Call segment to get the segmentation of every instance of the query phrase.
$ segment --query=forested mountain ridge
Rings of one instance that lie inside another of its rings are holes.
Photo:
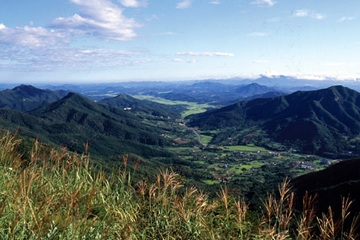
[[[150,114],[150,115],[158,117],[171,117],[173,118],[180,117],[181,113],[185,108],[185,106],[175,105],[166,105],[146,100],[137,99],[129,95],[125,94],[121,94],[115,97],[102,99],[99,103],[118,108],[124,109],[128,109],[132,111]]]
[[[35,109],[39,107],[56,101],[60,99],[65,96],[68,92],[62,90],[54,91],[41,89],[34,87],[30,85],[20,85],[12,89],[8,89],[0,91],[0,108],[17,110],[22,112],[26,112]]]
[[[339,154],[340,152],[349,150],[351,145],[350,140],[360,134],[360,95],[357,91],[341,86],[335,86],[324,89],[311,91],[300,91],[284,96],[277,97],[269,99],[256,99],[248,101],[242,101],[229,106],[190,117],[189,126],[196,126],[202,129],[217,129],[233,127],[242,128],[257,126],[266,131],[269,136],[275,140],[297,148],[303,151],[316,154],[333,153]]]
[[[129,112],[120,109],[98,104],[86,98],[74,93],[70,93],[60,100],[26,113],[6,109],[0,110],[0,121],[2,128],[10,130],[18,130],[21,135],[36,138],[45,143],[52,143],[68,147],[72,151],[82,152],[84,148],[84,143],[89,142],[91,153],[104,157],[118,154],[133,153],[138,154],[143,156],[162,155],[167,153],[161,149],[156,149],[168,143],[156,130],[142,123],[142,121]]]
[[[111,170],[125,167],[129,173],[134,171],[140,176],[136,180],[153,179],[156,170],[170,167],[181,175],[181,182],[188,190],[192,186],[201,186],[204,190],[212,193],[211,197],[215,197],[216,189],[225,189],[237,199],[243,197],[249,202],[252,210],[261,203],[260,198],[273,190],[279,181],[287,177],[291,178],[296,174],[318,170],[319,157],[305,155],[282,149],[271,150],[243,144],[232,139],[234,147],[207,144],[199,144],[201,137],[218,138],[216,134],[223,134],[222,129],[226,129],[230,132],[236,134],[244,129],[253,129],[260,128],[267,132],[267,137],[286,144],[294,149],[319,153],[328,153],[337,154],[348,149],[356,150],[356,136],[358,135],[359,93],[350,89],[339,86],[335,86],[327,89],[305,92],[301,91],[285,96],[244,101],[200,115],[191,116],[190,119],[194,121],[201,116],[206,128],[192,129],[185,125],[182,120],[174,121],[183,106],[169,106],[142,100],[123,94],[97,102],[76,93],[70,93],[61,99],[25,113],[9,109],[0,109],[0,127],[12,131],[18,130],[20,136],[38,138],[41,142],[65,147],[70,151],[83,152],[86,142],[90,146],[89,150],[97,165]],[[357,170],[355,164],[352,172],[339,168],[340,174],[333,170],[332,175],[346,175],[347,171],[352,177]],[[348,186],[356,186],[352,179],[339,185],[345,188],[345,193],[350,192]],[[322,191],[338,187],[336,182],[331,182],[331,185],[318,188]],[[313,169],[301,170],[303,160]],[[206,116],[210,117],[220,127],[212,128],[212,122]],[[135,195],[140,185],[136,185],[136,189],[131,190]],[[128,165],[121,160],[131,159]],[[217,129],[214,131],[203,131],[203,129]],[[199,139],[194,139],[195,133],[199,134]],[[311,182],[304,182],[304,186],[313,184]],[[288,138],[287,133],[296,138]],[[320,203],[322,208],[328,204]],[[332,197],[339,197],[336,192]],[[357,195],[350,195],[358,200]],[[180,194],[186,194],[186,189]],[[302,197],[302,193],[295,196]],[[34,153],[28,152],[28,156]],[[198,84],[199,89],[203,86]],[[136,164],[141,162],[140,167]]]

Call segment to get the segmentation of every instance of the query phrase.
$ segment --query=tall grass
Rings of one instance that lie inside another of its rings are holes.
[[[141,181],[133,186],[132,175],[137,173],[127,171],[126,167],[129,157],[124,155],[124,168],[108,173],[92,168],[86,144],[84,154],[71,153],[64,148],[53,149],[46,147],[35,140],[27,162],[16,151],[21,142],[16,136],[6,132],[0,139],[0,237],[4,239],[292,239],[356,239],[356,218],[349,229],[345,228],[343,223],[348,216],[348,209],[352,202],[346,199],[343,200],[342,220],[335,220],[330,209],[328,213],[316,218],[314,198],[308,195],[304,196],[304,208],[301,214],[294,214],[294,195],[286,179],[279,187],[279,196],[270,195],[264,201],[264,206],[261,213],[249,212],[248,204],[243,200],[229,195],[226,188],[221,189],[217,198],[211,199],[204,193],[193,187],[184,189],[182,177],[169,169],[161,170],[153,181]]]

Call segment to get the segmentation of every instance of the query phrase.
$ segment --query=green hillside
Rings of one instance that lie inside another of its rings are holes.
[[[181,117],[181,112],[187,108],[185,106],[177,105],[167,105],[154,102],[146,100],[140,100],[125,94],[121,94],[115,97],[103,99],[99,103],[118,108],[123,109],[127,109],[138,114],[148,114],[155,117],[166,118],[170,117],[171,118],[177,118]]]
[[[159,156],[170,155],[161,148],[168,143],[155,129],[142,123],[139,119],[132,114],[123,110],[102,105],[93,102],[77,94],[71,93],[62,99],[53,103],[27,113],[22,113],[12,110],[0,110],[0,122],[2,127],[14,131],[17,129],[21,135],[32,137],[36,137],[43,142],[56,144],[64,146],[73,151],[81,152],[85,143],[89,143],[91,153],[100,156],[113,156],[118,154],[131,153],[143,156]]]
[[[34,87],[30,85],[21,85],[11,89],[7,89],[0,92],[0,108],[17,110],[22,112],[26,112],[51,103],[57,101],[63,97],[68,93],[65,91],[54,91],[39,89]]]
[[[360,155],[359,142],[357,138],[360,133],[360,94],[357,92],[348,88],[340,86],[335,86],[326,89],[311,91],[300,91],[284,96],[277,97],[269,99],[258,99],[247,101],[243,101],[236,104],[201,114],[191,116],[188,125],[194,127],[196,126],[203,130],[209,129],[211,130],[216,129],[224,133],[218,135],[217,141],[221,141],[221,136],[234,137],[232,133],[239,132],[234,129],[243,129],[251,127],[259,129],[266,133],[265,137],[269,138],[273,141],[281,143],[285,145],[289,148],[293,148],[306,153],[326,155],[334,157],[343,155],[349,152]],[[241,138],[237,140],[241,143]]]

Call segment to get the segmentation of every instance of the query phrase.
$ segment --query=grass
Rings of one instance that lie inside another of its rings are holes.
[[[203,180],[204,183],[208,185],[214,185],[219,184],[219,181],[217,180]]]
[[[341,219],[334,219],[331,209],[319,217],[315,216],[314,198],[305,195],[303,211],[297,215],[294,210],[294,195],[287,179],[279,186],[278,195],[269,195],[263,202],[263,208],[258,212],[250,212],[247,203],[230,195],[226,187],[222,188],[217,197],[211,200],[204,192],[192,187],[184,189],[184,178],[169,169],[160,169],[155,179],[133,183],[132,178],[138,166],[131,172],[126,168],[129,158],[126,154],[123,158],[124,169],[115,169],[109,173],[93,167],[87,154],[88,144],[84,146],[84,154],[77,154],[60,147],[55,149],[46,147],[35,140],[26,160],[17,150],[22,143],[17,136],[6,133],[0,137],[0,235],[2,239],[291,239],[358,239],[355,231],[356,219],[350,227],[346,228],[343,223],[348,217],[348,210],[353,201],[343,199]]]
[[[213,137],[211,136],[201,134],[200,137],[201,135],[201,141],[203,144],[208,145],[211,141]]]
[[[268,150],[262,147],[259,147],[252,144],[248,144],[250,145],[241,145],[229,146],[223,147],[224,150],[237,151],[248,151],[252,152],[261,151],[265,152],[268,151]]]
[[[247,171],[253,169],[259,168],[265,165],[266,164],[258,161],[252,161],[245,164],[236,165],[236,167],[232,166],[230,167],[229,172],[233,173],[234,174],[241,174],[245,172],[243,171]]]
[[[182,113],[182,118],[184,118],[190,115],[195,114],[202,113],[206,111],[207,109],[212,108],[214,107],[208,104],[199,104],[194,102],[180,101],[174,101],[161,98],[147,95],[137,95],[133,97],[135,97],[139,99],[144,99],[163,104],[172,105],[185,105],[187,106],[187,110]]]

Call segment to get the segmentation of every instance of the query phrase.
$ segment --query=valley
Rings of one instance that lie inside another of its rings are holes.
[[[173,1],[115,0],[15,1],[1,1],[0,24],[0,239],[18,240],[287,240],[360,240],[360,51],[360,2],[352,0],[337,1],[219,0],[179,0]]]
[[[1,144],[0,149],[5,157],[1,157],[4,167],[9,164],[8,157],[15,159],[22,164],[0,168],[5,171],[15,168],[13,179],[19,178],[15,173],[26,174],[28,167],[32,171],[49,172],[49,177],[57,177],[50,172],[59,167],[64,175],[74,158],[75,163],[70,173],[77,182],[79,171],[83,171],[86,176],[80,186],[101,180],[118,187],[110,195],[120,192],[129,196],[129,207],[134,201],[152,212],[154,202],[158,207],[153,219],[157,219],[159,210],[163,218],[168,220],[169,211],[182,216],[177,204],[196,192],[194,199],[204,198],[206,202],[226,207],[211,214],[210,219],[226,217],[228,202],[232,205],[232,216],[241,203],[249,211],[247,223],[249,237],[263,230],[257,226],[261,215],[260,209],[266,208],[267,201],[278,201],[271,194],[286,194],[285,211],[294,211],[294,224],[302,206],[302,198],[293,196],[305,196],[308,188],[313,195],[319,194],[322,214],[330,204],[335,211],[333,216],[339,216],[341,203],[336,199],[345,194],[358,201],[358,161],[360,145],[360,93],[342,86],[334,86],[323,89],[308,91],[296,91],[292,93],[262,93],[271,89],[256,85],[226,86],[229,91],[233,88],[244,96],[230,94],[218,102],[213,98],[205,103],[206,96],[220,92],[221,84],[194,83],[194,91],[189,91],[192,86],[176,87],[182,93],[170,95],[161,84],[148,91],[137,89],[124,89],[124,94],[109,88],[102,91],[89,91],[92,95],[66,90],[45,90],[31,86],[23,85],[0,92],[0,102],[4,103],[0,111]],[[97,187],[82,196],[90,197],[110,190]],[[152,226],[152,222],[140,211],[133,214]],[[85,216],[93,216],[92,209],[88,207]],[[99,218],[106,219],[104,213],[93,213]],[[289,225],[286,231],[296,232],[296,228]],[[106,204],[95,205],[107,207],[106,214],[112,212]],[[286,183],[285,193],[278,187]],[[288,205],[291,197],[295,206]],[[357,212],[352,211],[350,217],[355,217]],[[350,224],[342,220],[348,230]],[[186,97],[193,93],[192,101]],[[161,189],[158,196],[152,194]],[[89,174],[98,174],[94,179]],[[62,158],[68,159],[61,165]],[[53,159],[47,164],[46,158]],[[89,202],[81,204],[90,206]],[[173,204],[170,211],[169,203]],[[210,225],[212,220],[207,220]]]
[[[212,195],[219,191],[222,187],[227,186],[235,196],[241,196],[248,201],[254,203],[253,207],[257,206],[261,197],[266,196],[270,189],[276,189],[277,185],[286,177],[293,179],[301,175],[325,169],[330,165],[340,161],[342,159],[330,159],[315,155],[303,154],[291,148],[271,150],[251,143],[240,145],[221,145],[211,144],[212,136],[216,135],[218,131],[203,131],[187,127],[180,118],[177,123],[172,123],[172,131],[164,136],[173,144],[165,149],[172,153],[177,164],[174,169],[189,180],[189,185],[194,184],[201,189],[204,189],[208,194]]]
[[[106,87],[102,90],[98,86],[79,92],[83,95],[66,90],[43,90],[30,86],[22,85],[10,90],[6,90],[6,102],[19,101],[31,97],[31,106],[38,104],[39,108],[30,111],[16,112],[8,108],[0,110],[2,117],[1,124],[3,129],[17,132],[22,136],[36,138],[47,144],[66,146],[70,151],[82,152],[84,144],[87,144],[95,162],[106,169],[116,168],[122,164],[119,160],[123,154],[129,154],[131,160],[128,167],[133,168],[140,163],[134,180],[138,181],[144,178],[153,178],[158,169],[171,168],[185,178],[185,186],[196,186],[214,196],[223,186],[227,186],[235,196],[243,197],[255,206],[259,204],[258,199],[264,196],[273,189],[286,177],[292,179],[304,174],[321,170],[340,160],[358,156],[356,134],[349,138],[350,148],[330,149],[331,154],[307,150],[304,145],[310,146],[318,144],[316,138],[330,138],[326,141],[335,141],[336,135],[330,136],[327,130],[322,130],[308,137],[298,136],[294,142],[285,137],[286,142],[274,136],[274,123],[280,130],[283,119],[288,119],[287,127],[297,115],[306,114],[306,107],[303,113],[291,108],[291,102],[303,101],[304,106],[310,106],[318,99],[329,98],[334,95],[352,101],[357,101],[357,93],[346,88],[337,87],[316,91],[301,91],[286,95],[266,97],[268,91],[281,91],[254,83],[236,86],[219,83],[202,82],[191,84],[165,84],[143,85],[139,83],[130,86]],[[228,105],[224,103],[246,98],[249,99]],[[232,93],[221,97],[221,91]],[[303,129],[311,129],[311,125],[303,125]],[[333,116],[326,125],[335,122]],[[326,114],[313,120],[325,119]],[[354,131],[357,123],[349,126]],[[68,94],[62,98],[55,94]],[[352,110],[347,117],[359,110]],[[274,113],[282,118],[271,117]],[[27,109],[27,105],[23,105],[22,109]],[[258,96],[254,100],[250,96]],[[191,93],[191,98],[185,97]],[[329,105],[329,100],[323,102]],[[42,100],[49,99],[50,103]]]

